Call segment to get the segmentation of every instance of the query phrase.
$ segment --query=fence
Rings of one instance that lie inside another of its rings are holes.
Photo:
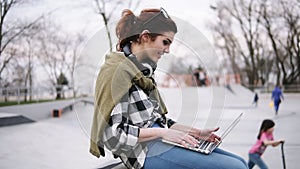
[[[61,86],[56,86],[62,88],[62,90],[58,91],[56,89],[52,88],[44,88],[40,87],[38,88],[18,87],[12,87],[0,88],[0,102],[16,101],[19,103],[18,104],[22,101],[29,101],[27,100],[36,101],[48,99],[55,99],[57,94],[61,94],[64,97],[72,97],[73,95],[73,90],[69,88],[65,88]]]
[[[162,75],[158,77],[163,80],[158,80],[157,83],[160,87],[167,87],[165,88],[172,87],[176,87],[195,86],[199,86],[198,80],[199,81],[194,74],[173,74],[169,73],[171,74],[162,74]],[[219,75],[209,76],[208,75],[205,77],[205,81],[203,86],[215,85],[220,86],[218,85],[236,84],[240,84],[241,82],[240,75],[238,74],[223,74]]]
[[[274,90],[275,85],[273,84],[269,84],[267,85],[262,86],[256,85],[248,85],[244,86],[246,87],[253,91],[258,91],[262,93],[268,93],[272,92],[273,88]],[[293,85],[284,85],[280,86],[282,87],[282,91],[286,93],[300,93],[300,84],[297,84]]]

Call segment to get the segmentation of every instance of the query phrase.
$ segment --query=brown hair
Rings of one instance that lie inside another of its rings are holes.
[[[133,12],[129,9],[125,9],[122,13],[122,17],[121,18],[117,24],[116,29],[116,34],[119,41],[117,45],[117,50],[122,52],[122,48],[127,44],[131,42],[138,42],[139,37],[140,33],[144,30],[148,30],[152,36],[153,37],[155,37],[164,32],[173,31],[171,32],[177,33],[177,27],[175,23],[171,18],[167,18],[162,14],[158,14],[161,13],[160,9],[146,9],[142,10],[139,16],[135,16]]]

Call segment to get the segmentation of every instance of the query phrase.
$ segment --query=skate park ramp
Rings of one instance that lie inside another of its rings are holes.
[[[93,116],[93,105],[80,102],[75,104],[73,110],[66,110],[60,118],[55,118],[50,115],[54,105],[63,104],[58,102],[44,104],[39,103],[25,106],[1,107],[0,112],[3,116],[10,114],[21,115],[35,121],[35,122],[0,127],[0,168],[24,169],[31,168],[42,168],[47,169],[62,168],[83,169],[81,168],[92,169],[110,167],[117,169],[126,168],[122,165],[113,165],[120,162],[119,158],[115,160],[108,150],[105,157],[96,158],[89,153],[90,133],[91,123]],[[278,116],[275,116],[272,110],[268,105],[270,98],[270,94],[260,94],[260,98],[258,107],[250,107],[252,100],[253,93],[242,87],[231,85],[233,92],[228,91],[224,86],[218,86],[213,89],[209,87],[195,88],[196,87],[184,88],[160,88],[161,94],[169,110],[168,117],[171,117],[186,124],[201,128],[206,125],[213,125],[213,122],[208,122],[210,117],[211,112],[215,112],[220,113],[220,119],[214,123],[222,127],[231,122],[240,112],[245,112],[240,122],[232,132],[225,139],[220,148],[239,155],[248,161],[248,151],[255,141],[261,121],[266,118],[272,119],[276,122],[275,138],[285,138],[285,156],[287,168],[292,169],[297,169],[300,151],[300,136],[296,134],[300,129],[298,122],[300,119],[300,107],[299,103],[300,98],[300,94],[285,94],[285,101],[283,102]],[[282,165],[280,147],[268,147],[263,157],[270,168],[280,168]],[[212,99],[215,106],[211,105]]]
[[[33,120],[28,118],[22,115],[7,113],[0,113],[0,127],[15,125],[27,123],[31,123],[35,121]]]
[[[226,88],[226,92],[227,102],[225,103],[225,107],[228,108],[250,108],[252,105],[253,100],[254,96],[254,93],[250,90],[243,86],[238,84],[232,84],[224,86]],[[237,99],[240,101],[238,102],[233,102],[231,101],[235,100]]]

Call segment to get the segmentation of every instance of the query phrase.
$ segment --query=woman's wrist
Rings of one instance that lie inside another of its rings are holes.
[[[158,137],[163,138],[166,134],[167,131],[168,133],[168,129],[166,128],[155,128],[159,131],[157,131],[158,135]]]

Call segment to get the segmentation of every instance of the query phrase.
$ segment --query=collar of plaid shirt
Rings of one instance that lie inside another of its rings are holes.
[[[158,91],[156,85],[152,81],[152,80],[144,76],[136,66],[128,59],[127,59],[123,53],[113,52],[106,56],[104,65],[102,66],[96,82],[95,92],[94,109],[94,115],[92,124],[90,144],[90,153],[96,156],[96,157],[105,156],[103,145],[100,144],[100,139],[110,117],[111,112],[115,106],[125,94],[126,94],[133,84],[137,85],[143,90],[154,98],[158,101],[160,110],[162,114],[166,114],[167,110],[165,105]]]

